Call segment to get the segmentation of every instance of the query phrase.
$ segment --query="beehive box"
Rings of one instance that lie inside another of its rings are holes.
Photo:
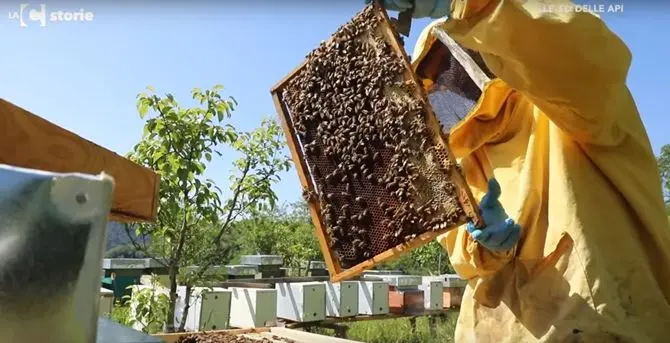
[[[274,286],[277,292],[277,317],[296,322],[309,322],[322,320],[326,318],[326,286],[320,282],[306,282],[302,283],[278,283]]]
[[[339,283],[323,282],[326,286],[327,294],[326,310],[329,317],[350,317],[358,315],[359,284],[355,281],[344,281]]]
[[[455,307],[459,307],[461,304],[465,288],[455,287],[448,287],[443,289],[443,305],[444,309],[449,309]]]
[[[443,296],[444,292],[444,287],[441,281],[433,281],[424,283],[418,287],[424,292],[424,306],[426,310],[437,311],[443,309],[444,305],[444,300]]]
[[[277,291],[273,289],[265,289],[243,288],[232,287],[228,289],[232,292],[230,311],[230,326],[238,328],[254,328],[272,326],[276,325],[277,317]]]
[[[104,288],[100,288],[99,316],[103,317],[107,317],[111,315],[113,307],[114,301],[114,295],[113,291]]]
[[[404,52],[384,10],[375,4],[369,6],[336,32],[331,38],[310,54],[302,65],[271,90],[304,191],[304,195],[309,204],[323,254],[333,282],[349,279],[376,265],[429,242],[437,236],[470,220],[478,225],[482,223],[476,204],[448,147],[446,139]]]
[[[462,279],[456,274],[444,274],[446,275],[423,277],[423,283],[427,283],[438,282],[442,283],[443,288],[442,293],[443,301],[443,308],[448,309],[454,307],[460,306],[465,288],[467,285],[467,281]]]
[[[389,313],[400,314],[419,313],[424,310],[424,292],[418,289],[414,290],[400,290],[397,289],[389,291]]]
[[[389,313],[389,286],[387,282],[383,281],[361,281],[359,284],[358,309],[358,313],[364,315],[381,315]]]
[[[191,292],[188,314],[186,319],[185,328],[186,331],[220,330],[228,328],[230,320],[230,313],[232,292],[218,287],[194,287]],[[177,291],[178,297],[175,312],[175,325],[181,323],[185,308],[186,286],[178,286]]]

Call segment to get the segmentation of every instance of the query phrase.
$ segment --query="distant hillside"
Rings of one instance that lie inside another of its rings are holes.
[[[106,251],[122,246],[131,245],[132,243],[125,229],[123,224],[115,222],[110,221],[108,224],[108,231],[107,236]],[[141,240],[135,235],[134,230],[131,230],[131,235],[136,242]]]

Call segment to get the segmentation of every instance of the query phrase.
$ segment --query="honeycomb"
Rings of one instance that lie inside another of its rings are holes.
[[[415,80],[407,76],[409,67],[407,57],[390,43],[387,32],[388,20],[376,6],[369,6],[336,31],[333,36],[308,55],[305,64],[282,85],[280,99],[286,112],[287,122],[294,130],[296,143],[300,148],[313,188],[303,193],[307,201],[319,203],[321,222],[332,254],[337,258],[341,267],[346,269],[399,245],[410,242],[426,232],[441,232],[459,226],[477,215],[467,189],[455,183],[455,179],[463,180],[460,169],[450,156],[436,120]]]

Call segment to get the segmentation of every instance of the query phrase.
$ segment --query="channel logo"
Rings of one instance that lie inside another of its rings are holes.
[[[8,17],[9,19],[18,20],[20,27],[24,28],[29,26],[28,23],[35,22],[39,24],[42,27],[46,27],[48,22],[89,22],[93,20],[94,16],[93,12],[86,11],[82,8],[77,11],[65,11],[61,10],[53,11],[48,11],[45,4],[36,5],[26,4],[21,4],[18,12],[9,12]]]

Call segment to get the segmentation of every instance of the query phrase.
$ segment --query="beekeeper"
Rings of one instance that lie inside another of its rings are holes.
[[[632,55],[623,42],[595,15],[573,10],[568,1],[477,0],[453,1],[416,0],[413,17],[440,18],[423,31],[414,50],[413,66],[418,70],[436,56],[430,53],[438,42],[431,28],[440,28],[463,47],[478,51],[494,78],[488,83],[463,119],[451,127],[449,142],[462,167],[474,195],[479,199],[486,225],[483,229],[468,225],[439,237],[457,273],[468,282],[456,330],[456,342],[670,342],[670,232],[662,198],[659,173],[650,143],[626,82]],[[385,8],[396,11],[411,8],[408,0],[385,1]],[[423,80],[430,89],[437,80]]]

